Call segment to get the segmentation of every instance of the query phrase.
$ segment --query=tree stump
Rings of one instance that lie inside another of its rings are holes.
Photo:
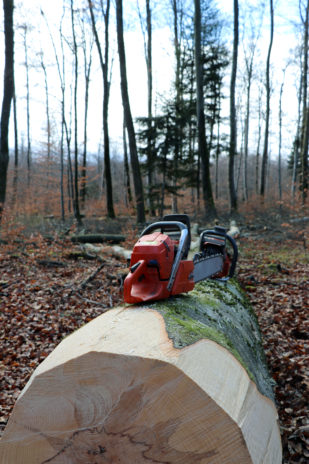
[[[95,463],[146,464],[150,463],[181,464],[281,464],[281,443],[271,385],[264,358],[257,321],[245,297],[235,282],[223,283],[209,281],[201,283],[189,294],[150,304],[137,306],[121,306],[101,315],[63,340],[35,371],[16,403],[0,444],[0,464],[86,464]]]

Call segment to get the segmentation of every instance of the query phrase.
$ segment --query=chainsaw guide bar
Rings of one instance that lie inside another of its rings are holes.
[[[124,281],[124,300],[128,303],[136,303],[164,299],[170,296],[191,291],[194,287],[195,283],[211,277],[226,280],[234,275],[238,253],[236,242],[228,235],[223,227],[216,227],[212,230],[204,230],[200,236],[199,252],[194,255],[193,260],[187,260],[191,242],[190,225],[190,218],[186,215],[166,215],[162,221],[153,223],[144,229],[132,252],[130,264],[130,271]],[[232,259],[226,249],[226,240],[232,245],[233,253]]]

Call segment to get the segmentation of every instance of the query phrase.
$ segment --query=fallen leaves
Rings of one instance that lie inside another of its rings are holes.
[[[46,241],[39,236],[30,241],[10,242],[2,247],[0,254],[0,334],[1,340],[0,363],[0,432],[3,430],[17,398],[33,371],[64,337],[121,301],[122,295],[118,285],[127,262],[125,258],[117,258],[110,254],[89,257],[79,246],[63,240]],[[309,442],[308,408],[309,398],[308,363],[309,332],[308,327],[308,258],[300,243],[289,242],[283,247],[261,239],[242,238],[240,242],[239,279],[248,294],[259,320],[265,352],[272,377],[276,383],[275,393],[280,422],[285,464],[308,463],[309,454],[307,450]]]
[[[33,371],[46,357],[64,337],[111,307],[118,304],[122,298],[117,279],[118,272],[126,265],[120,260],[108,256],[103,266],[100,260],[70,259],[70,252],[78,251],[78,245],[74,245],[69,241],[46,241],[39,236],[27,241],[11,242],[2,246],[0,254],[0,337],[1,341],[0,360],[0,432],[3,430],[17,398]],[[51,262],[58,265],[50,265]]]
[[[248,294],[259,321],[263,338],[263,343],[271,375],[276,382],[275,393],[280,423],[284,458],[283,462],[287,464],[307,463],[309,455],[308,450],[309,446],[308,417],[309,392],[308,373],[309,335],[308,318],[309,300],[308,269],[308,257],[301,245],[291,241],[283,246],[261,240],[242,239],[242,250],[241,257],[239,261],[239,279]]]

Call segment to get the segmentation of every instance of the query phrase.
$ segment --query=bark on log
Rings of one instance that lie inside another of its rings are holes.
[[[115,244],[121,243],[121,242],[125,241],[125,237],[124,235],[116,234],[87,234],[83,235],[76,235],[71,237],[71,241],[74,243],[103,243],[107,242]]]
[[[98,463],[145,464],[149,463],[206,464],[280,464],[282,459],[280,438],[270,379],[267,371],[256,318],[236,282],[222,283],[209,281],[198,284],[190,294],[147,305],[118,307],[98,317],[65,339],[60,344],[36,370],[17,401],[0,444],[0,464],[83,464]]]

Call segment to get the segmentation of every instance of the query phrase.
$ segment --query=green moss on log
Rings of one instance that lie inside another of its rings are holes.
[[[221,282],[213,280],[208,280],[198,283],[192,292],[165,300],[153,303],[151,307],[161,313],[164,318],[168,334],[172,340],[175,348],[183,348],[204,338],[212,340],[229,350],[241,363],[250,377],[256,384],[261,393],[274,400],[272,389],[272,383],[268,371],[257,319],[246,296],[235,279],[231,279],[227,282]]]

